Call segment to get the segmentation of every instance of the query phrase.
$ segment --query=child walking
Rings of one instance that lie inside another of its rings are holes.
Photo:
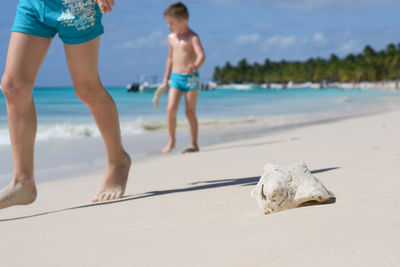
[[[198,124],[196,114],[196,104],[200,87],[199,75],[198,71],[205,59],[205,55],[200,40],[199,36],[188,27],[189,12],[187,8],[183,3],[179,2],[169,6],[164,13],[164,17],[167,23],[168,27],[172,32],[168,37],[169,52],[166,64],[166,69],[162,86],[168,89],[168,82],[170,78],[167,112],[167,116],[169,137],[169,142],[162,150],[163,153],[168,153],[174,148],[176,141],[175,133],[176,131],[176,117],[179,103],[183,94],[185,96],[186,108],[186,115],[189,122],[191,141],[189,147],[182,152],[185,153],[199,151],[198,142]]]

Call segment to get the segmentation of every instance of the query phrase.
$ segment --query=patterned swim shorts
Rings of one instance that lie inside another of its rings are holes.
[[[64,43],[69,44],[80,44],[95,39],[104,32],[104,28],[101,22],[102,14],[97,4],[92,0],[20,0],[17,9],[17,11],[12,31],[25,33],[41,37],[49,38],[53,38],[57,33]]]
[[[170,88],[174,88],[179,90],[183,92],[194,90],[199,90],[200,88],[200,84],[199,73],[189,74],[184,74],[176,73],[172,72],[170,78],[171,82],[170,84]]]

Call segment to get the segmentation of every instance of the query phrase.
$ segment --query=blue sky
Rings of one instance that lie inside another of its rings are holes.
[[[274,60],[304,60],[311,57],[319,57],[328,58],[333,52],[339,56],[360,52],[367,43],[377,50],[383,49],[390,43],[400,43],[400,21],[397,16],[400,9],[400,1],[390,0],[219,0],[188,0],[183,2],[188,6],[191,17],[189,23],[192,29],[199,34],[207,56],[206,62],[201,70],[202,80],[210,80],[215,66],[223,66],[228,60],[235,65],[239,59],[245,58],[250,62],[262,62],[267,58]],[[143,75],[148,76],[157,75],[160,80],[163,76],[167,51],[166,37],[169,33],[162,15],[165,8],[176,1],[160,0],[115,0],[116,4],[112,13],[103,17],[105,33],[102,37],[100,57],[100,73],[103,83],[107,86],[123,86]],[[48,55],[37,78],[36,86],[70,86],[71,84],[61,41],[56,37],[53,42]],[[3,73],[10,32],[18,0],[6,0],[0,11],[0,71]]]

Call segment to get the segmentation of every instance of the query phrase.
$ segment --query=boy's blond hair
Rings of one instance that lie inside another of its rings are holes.
[[[187,19],[189,18],[189,13],[187,7],[181,2],[177,2],[177,3],[170,5],[164,12],[164,17],[170,16],[180,20]]]

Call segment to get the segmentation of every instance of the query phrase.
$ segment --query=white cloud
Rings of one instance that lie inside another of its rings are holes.
[[[262,38],[258,41],[259,45],[259,52],[268,54],[271,59],[277,60],[282,58],[291,60],[298,59],[303,59],[311,57],[319,57],[327,56],[333,53],[343,56],[347,55],[350,53],[359,53],[362,49],[365,42],[353,35],[352,38],[344,37],[347,33],[340,36],[334,36],[326,35],[321,32],[315,32],[307,36],[285,35],[276,35],[266,39]]]
[[[325,41],[324,35],[322,33],[318,32],[316,33],[315,33],[313,37],[313,41],[316,43],[324,43]]]
[[[358,10],[370,7],[371,6],[377,6],[388,5],[396,3],[396,0],[279,0],[216,0],[209,0],[207,1],[216,4],[224,5],[241,4],[247,4],[251,3],[264,4],[270,6],[282,8],[295,9],[305,10],[309,11],[330,8],[335,8],[353,10]],[[186,0],[186,2],[204,2],[204,0]]]
[[[259,41],[260,37],[258,34],[252,34],[250,35],[242,35],[238,37],[235,41],[235,44],[238,45],[242,45],[250,43],[255,43],[255,42]]]
[[[353,39],[344,44],[339,48],[339,52],[343,54],[348,54],[348,53],[357,51],[359,47],[356,41],[356,40]]]
[[[291,35],[292,36],[274,36],[263,42],[261,46],[262,48],[262,50],[268,50],[273,47],[286,48],[287,48],[291,47],[295,45],[297,41],[297,39],[295,36]]]
[[[378,5],[384,5],[391,4],[395,2],[395,0],[321,0],[293,0],[271,1],[262,1],[258,1],[259,2],[275,2],[274,5],[278,7],[288,8],[295,9],[308,10],[308,11],[321,9],[334,8],[344,9],[357,10],[363,9],[371,6]]]
[[[166,43],[166,37],[163,32],[159,31],[154,31],[156,32],[153,32],[149,35],[140,37],[134,40],[131,40],[124,43],[119,47],[123,48],[132,48],[139,49],[147,47],[153,47],[164,46]]]

